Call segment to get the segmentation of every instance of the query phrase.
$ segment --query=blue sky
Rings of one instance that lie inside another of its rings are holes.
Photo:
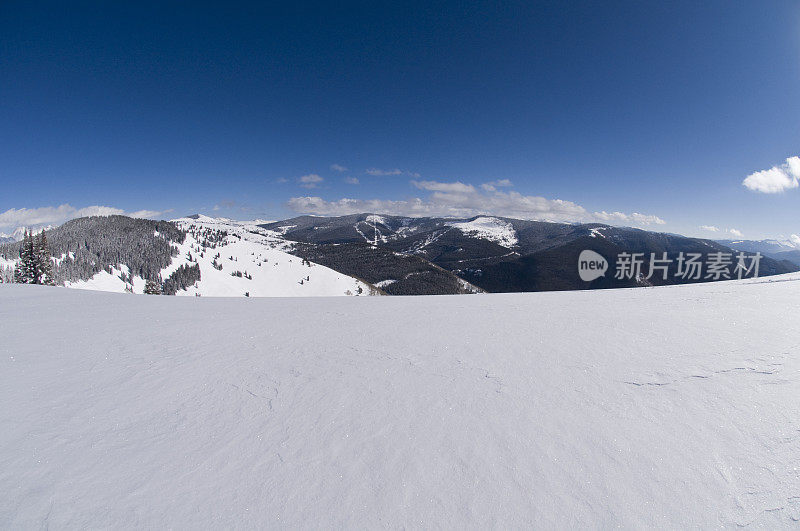
[[[170,218],[198,211],[241,219],[288,217],[297,213],[340,213],[357,210],[436,215],[478,213],[570,221],[600,221],[723,239],[731,228],[752,239],[800,234],[800,174],[790,158],[800,155],[800,7],[797,1],[713,2],[568,2],[469,3],[459,2],[224,5],[220,3],[1,2],[0,11],[0,233],[20,224],[55,222],[80,214],[117,211]]]

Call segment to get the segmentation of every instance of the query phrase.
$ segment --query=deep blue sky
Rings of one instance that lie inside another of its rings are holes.
[[[750,238],[800,233],[800,189],[765,195],[742,187],[744,177],[800,154],[800,2],[739,1],[466,3],[462,2],[275,4],[231,7],[221,2],[0,2],[0,212],[70,204],[76,208],[100,204],[127,210],[173,210],[167,217],[199,211],[239,218],[280,218],[294,214],[286,203],[294,197],[406,200],[418,197],[435,208],[461,201],[457,196],[434,197],[436,184],[413,185],[410,181],[457,182],[476,187],[466,200],[471,208],[484,199],[493,213],[521,200],[480,190],[481,183],[509,178],[514,187],[497,190],[578,203],[587,213],[617,211],[658,216],[667,223],[648,228],[716,237],[725,235],[699,232],[699,225],[736,228]],[[311,188],[302,187],[298,179],[313,173],[324,179]],[[368,168],[403,170],[401,175],[367,176]],[[330,169],[333,163],[349,168],[344,173]]]

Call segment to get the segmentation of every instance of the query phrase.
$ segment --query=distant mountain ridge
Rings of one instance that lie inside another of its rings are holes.
[[[717,240],[718,243],[739,251],[754,253],[758,252],[767,257],[780,261],[788,261],[800,267],[800,250],[792,243],[788,241],[770,240]]]
[[[582,250],[593,250],[613,263],[624,253],[643,253],[644,259],[643,270],[649,269],[651,253],[659,257],[665,252],[675,256],[681,253],[725,253],[736,254],[734,249],[714,241],[602,224],[572,224],[522,220],[492,216],[477,216],[459,219],[443,218],[414,218],[363,213],[336,217],[301,216],[263,226],[287,239],[301,243],[334,246],[372,245],[405,255],[419,256],[470,283],[490,292],[562,290],[644,286],[675,283],[676,263],[669,269],[668,279],[613,278],[613,272],[588,284],[579,278],[577,270],[578,257]],[[771,275],[796,271],[799,266],[789,261],[765,257],[760,264],[760,275]],[[732,266],[726,273],[734,276]]]

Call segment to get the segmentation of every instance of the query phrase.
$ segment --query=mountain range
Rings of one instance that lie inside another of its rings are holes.
[[[758,252],[765,256],[781,261],[786,260],[800,267],[800,251],[793,242],[789,241],[769,240],[760,240],[756,241],[750,240],[718,240],[718,243],[739,251],[754,253]]]
[[[323,245],[340,255],[347,254],[347,249],[368,245],[406,256],[417,256],[488,292],[542,291],[644,286],[679,283],[684,282],[676,277],[678,262],[673,262],[669,268],[666,280],[657,276],[649,279],[636,275],[632,278],[618,278],[609,273],[588,283],[580,278],[577,267],[579,255],[585,250],[595,251],[614,265],[624,253],[642,253],[642,271],[649,271],[651,255],[676,259],[680,254],[697,253],[705,256],[716,253],[735,255],[738,250],[714,241],[600,224],[568,224],[483,216],[461,219],[439,218],[416,218],[360,214],[337,217],[302,216],[262,226],[291,241],[316,245],[319,253]],[[766,257],[760,261],[759,275],[772,275],[796,271],[799,266],[789,260]],[[348,272],[363,277],[371,266],[367,263],[356,262]],[[735,275],[732,264],[726,271],[730,277]]]
[[[516,292],[637,287],[736,278],[735,259],[717,277],[680,278],[677,257],[694,252],[706,259],[721,253],[733,258],[737,253],[762,253],[759,276],[787,273],[800,269],[797,253],[775,242],[715,241],[599,224],[566,224],[486,216],[466,218],[414,218],[366,213],[339,217],[301,216],[277,222],[252,221],[242,222],[196,214],[166,222],[115,216],[75,219],[47,232],[59,285],[108,291],[142,293],[147,278],[160,279],[165,293],[198,296],[270,296],[467,294],[485,292]],[[606,271],[587,282],[578,272],[579,255],[590,250],[606,262]],[[0,280],[9,280],[18,253],[19,242],[0,244]],[[620,275],[619,264],[637,255],[640,269]],[[651,277],[648,272],[666,254],[669,263]]]

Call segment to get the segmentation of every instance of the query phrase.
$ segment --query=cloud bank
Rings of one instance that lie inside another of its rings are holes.
[[[410,181],[415,188],[431,193],[427,197],[396,200],[343,198],[338,200],[329,201],[319,197],[292,197],[286,205],[297,213],[333,216],[367,212],[377,212],[385,214],[414,217],[469,217],[479,215],[491,215],[522,219],[564,222],[596,222],[639,226],[648,225],[661,225],[666,222],[657,216],[638,213],[627,214],[620,212],[589,212],[583,207],[570,201],[523,195],[515,191],[497,191],[497,182],[479,190],[475,186],[460,182]],[[510,186],[509,182],[499,186]]]
[[[780,166],[775,166],[769,169],[752,173],[743,180],[742,184],[752,191],[768,194],[772,194],[781,193],[787,190],[800,187],[800,157],[794,156],[786,159],[785,163]]]

